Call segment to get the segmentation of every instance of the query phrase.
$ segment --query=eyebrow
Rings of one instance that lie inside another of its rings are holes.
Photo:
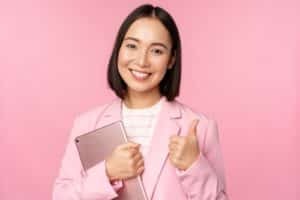
[[[155,43],[151,43],[151,45],[157,45],[161,46],[166,49],[168,50],[169,49],[165,44],[158,42],[153,42]],[[127,37],[123,40],[125,41],[126,40],[133,40],[139,43],[141,41],[139,39],[132,37]]]

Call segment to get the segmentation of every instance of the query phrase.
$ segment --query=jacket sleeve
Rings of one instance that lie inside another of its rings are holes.
[[[111,184],[106,174],[105,169],[105,160],[99,163],[85,172],[82,167],[78,153],[74,141],[75,136],[79,135],[81,126],[81,122],[78,117],[74,122],[69,139],[62,161],[58,177],[55,179],[53,191],[53,200],[107,200],[112,199],[118,196],[116,192],[123,186],[122,182],[120,181]]]
[[[223,162],[219,140],[217,124],[214,120],[209,120],[207,126],[203,149],[198,158],[186,171],[176,171],[182,186],[189,200],[229,200],[228,196],[226,192],[226,188],[224,171]]]

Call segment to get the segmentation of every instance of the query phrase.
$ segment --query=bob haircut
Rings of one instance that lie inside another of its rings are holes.
[[[168,101],[173,101],[175,97],[179,95],[181,76],[181,44],[180,39],[179,32],[174,20],[168,12],[163,9],[159,7],[154,7],[150,4],[145,4],[138,7],[131,12],[123,22],[121,25],[115,40],[115,42],[108,66],[107,77],[110,88],[114,91],[116,95],[122,99],[124,99],[127,93],[127,85],[121,77],[119,73],[117,65],[119,50],[126,34],[131,24],[137,20],[141,18],[147,17],[154,18],[158,19],[166,28],[169,32],[172,42],[171,57],[175,54],[175,61],[171,69],[168,69],[164,77],[161,81],[159,85],[161,95],[166,97]]]

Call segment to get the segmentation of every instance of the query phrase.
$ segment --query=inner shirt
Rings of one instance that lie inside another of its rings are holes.
[[[155,125],[156,125],[159,112],[161,108],[161,105],[162,97],[159,101],[150,107],[138,109],[134,108],[136,109],[128,108],[125,104],[123,100],[122,105],[122,119],[127,136],[128,140],[135,143],[141,144],[140,148],[141,154],[145,157],[149,150],[152,137]]]

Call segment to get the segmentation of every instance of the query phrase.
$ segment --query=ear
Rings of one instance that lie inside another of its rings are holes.
[[[176,60],[176,51],[174,51],[174,55],[170,58],[170,61],[168,67],[168,71],[170,68],[171,70]]]

